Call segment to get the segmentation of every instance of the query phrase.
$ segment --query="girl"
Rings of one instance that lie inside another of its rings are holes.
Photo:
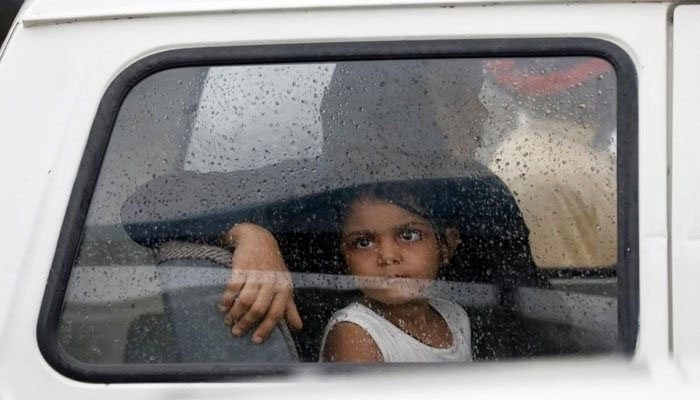
[[[430,198],[439,192],[400,182],[389,182],[336,192],[328,208],[338,210],[327,215],[339,237],[335,247],[339,251],[347,272],[355,277],[363,295],[358,301],[332,315],[324,332],[319,357],[321,361],[375,361],[398,362],[471,361],[471,339],[468,315],[459,305],[445,300],[429,298],[430,287],[440,268],[447,265],[460,242],[458,231],[430,216]],[[284,315],[293,327],[301,327],[301,319],[291,298],[275,295],[275,287],[289,287],[289,282],[271,282],[265,279],[253,278],[253,274],[266,276],[265,271],[286,272],[276,240],[267,230],[251,224],[239,224],[229,231],[227,242],[234,248],[234,275],[242,275],[240,279],[233,279],[221,301],[221,309],[226,313],[225,322],[232,326],[232,333],[238,337],[263,315]],[[253,341],[261,342],[278,319],[266,317],[253,334]],[[269,276],[279,277],[288,275],[276,273]],[[422,192],[424,199],[418,197]]]
[[[431,284],[436,278],[440,267],[447,264],[459,243],[458,230],[442,228],[428,217],[427,208],[413,195],[391,185],[371,187],[352,201],[347,208],[342,223],[340,248],[349,273],[357,279],[362,292],[361,299],[337,312],[331,318],[324,332],[320,357],[320,361],[361,362],[417,362],[472,361],[471,336],[468,315],[457,303],[429,297]]]

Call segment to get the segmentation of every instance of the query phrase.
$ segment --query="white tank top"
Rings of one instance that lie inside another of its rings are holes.
[[[446,300],[438,299],[430,299],[431,306],[440,314],[447,324],[453,339],[452,347],[446,348],[436,348],[425,344],[406,333],[386,319],[367,307],[359,303],[354,303],[334,313],[324,331],[321,347],[320,361],[324,361],[323,352],[328,334],[333,326],[340,322],[350,322],[363,328],[372,338],[378,347],[385,362],[463,362],[472,361],[471,338],[469,319],[465,310],[457,304]]]

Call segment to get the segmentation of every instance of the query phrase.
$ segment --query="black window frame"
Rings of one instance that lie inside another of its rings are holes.
[[[129,66],[114,79],[104,94],[98,108],[68,203],[43,299],[37,326],[37,339],[41,353],[51,366],[63,375],[80,381],[106,383],[129,382],[172,382],[249,380],[255,377],[287,375],[310,370],[340,372],[362,368],[399,368],[399,366],[353,366],[332,364],[314,365],[299,363],[271,365],[245,364],[92,364],[79,361],[63,350],[58,341],[58,327],[65,294],[71,271],[80,246],[81,235],[108,143],[121,105],[130,90],[148,76],[170,68],[263,64],[447,58],[489,58],[590,56],[605,59],[614,67],[617,77],[617,183],[618,259],[617,268],[618,290],[618,350],[629,358],[635,353],[639,323],[638,148],[638,85],[635,65],[625,51],[614,43],[600,39],[580,37],[576,38],[512,38],[358,42],[261,45],[177,49],[150,55]]]

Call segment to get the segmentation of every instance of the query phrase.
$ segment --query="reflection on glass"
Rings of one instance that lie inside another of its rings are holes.
[[[91,203],[79,253],[70,277],[59,330],[59,342],[72,357],[90,363],[278,363],[326,361],[457,362],[617,352],[616,76],[609,63],[594,57],[544,58],[416,60],[183,68],[164,71],[146,78],[129,93],[120,110]]]

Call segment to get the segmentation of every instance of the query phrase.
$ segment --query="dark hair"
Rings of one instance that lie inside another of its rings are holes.
[[[438,217],[439,213],[425,196],[426,186],[407,181],[393,181],[391,182],[382,182],[358,186],[349,190],[342,200],[339,217],[336,221],[338,232],[342,232],[342,228],[348,214],[350,206],[355,202],[362,198],[379,200],[399,207],[428,220],[432,225],[439,237],[438,239],[442,242],[445,231],[449,226],[449,222],[442,218]]]
[[[387,183],[376,183],[359,187],[354,194],[354,197],[349,199],[346,203],[342,213],[341,223],[346,218],[349,207],[356,201],[363,198],[379,200],[402,208],[412,213],[434,222],[429,208],[425,202],[417,195],[415,191],[400,182],[389,182]]]

